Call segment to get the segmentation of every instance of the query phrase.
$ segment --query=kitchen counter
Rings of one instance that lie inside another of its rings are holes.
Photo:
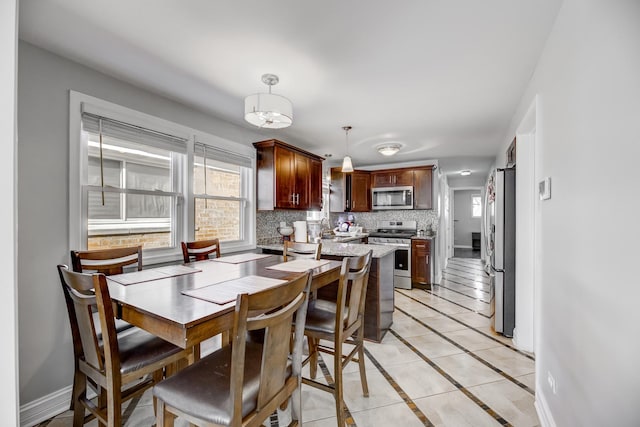
[[[357,234],[354,236],[347,236],[343,237],[343,236],[324,237],[323,236],[322,241],[324,245],[324,242],[330,242],[345,243],[359,241],[368,238],[369,234],[370,233],[359,233],[361,234]]]
[[[344,257],[365,255],[369,250],[373,250],[373,258],[382,258],[391,253],[395,252],[396,247],[390,246],[376,245],[360,244],[337,242],[325,239],[322,242],[321,255],[332,256],[339,256]],[[257,245],[258,248],[266,250],[283,252],[283,244],[272,244],[268,245]]]
[[[394,264],[396,247],[390,246],[349,243],[344,243],[322,240],[321,255],[323,259],[341,260],[345,257],[365,255],[369,250],[373,251],[373,257],[369,275],[366,298],[364,318],[365,327],[364,334],[365,339],[373,341],[380,342],[393,323],[394,299],[394,285],[393,280]],[[335,298],[337,283],[325,287],[318,291],[318,296],[325,299]],[[272,253],[283,254],[283,244],[257,245],[265,253]]]
[[[411,240],[431,240],[435,239],[436,236],[434,235],[432,236],[415,236],[411,237]]]

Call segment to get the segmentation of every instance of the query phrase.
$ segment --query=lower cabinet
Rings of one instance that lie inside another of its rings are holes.
[[[427,239],[413,239],[411,245],[411,280],[413,286],[430,289],[431,287],[431,267],[430,263],[431,245],[431,241]]]

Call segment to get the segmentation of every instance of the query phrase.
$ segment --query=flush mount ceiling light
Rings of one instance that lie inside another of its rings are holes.
[[[271,74],[264,74],[262,77],[262,82],[269,86],[269,93],[258,93],[250,95],[245,98],[245,120],[254,125],[261,128],[278,129],[287,127],[292,124],[292,105],[291,101],[282,96],[271,93],[271,87],[279,82],[278,76]]]
[[[344,173],[354,172],[352,161],[350,155],[349,157],[348,142],[348,134],[349,132],[352,128],[352,126],[344,126],[341,128],[345,131],[346,137],[346,155],[343,160],[342,171]]]
[[[378,147],[377,146],[377,151],[381,154],[385,156],[392,156],[396,154],[401,148],[401,144],[385,144]]]
[[[462,170],[461,172],[460,170],[460,175],[464,176],[468,176],[471,175],[471,171],[469,170]]]

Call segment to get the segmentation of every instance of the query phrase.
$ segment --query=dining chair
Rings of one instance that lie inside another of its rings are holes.
[[[339,426],[344,426],[346,420],[343,403],[343,377],[342,373],[346,365],[351,361],[358,362],[363,393],[366,398],[369,394],[365,370],[363,341],[364,335],[364,314],[367,286],[372,257],[372,250],[360,257],[348,257],[343,259],[336,298],[334,301],[319,299],[312,300],[309,304],[305,329],[309,347],[309,355],[302,364],[310,364],[310,378],[302,378],[303,383],[317,388],[332,393],[336,403],[336,413]],[[334,367],[334,379],[333,384],[327,385],[314,380],[317,373],[318,356],[320,352],[333,355]],[[354,345],[347,355],[343,355],[343,344]],[[325,340],[333,343],[332,347],[320,345],[320,340]]]
[[[203,358],[155,386],[153,392],[158,401],[156,426],[173,426],[175,417],[184,417],[190,424],[212,426],[260,426],[277,409],[287,404],[292,397],[292,425],[299,425],[301,406],[301,369],[305,322],[308,298],[312,275],[310,270],[283,284],[252,294],[239,294],[236,301],[232,333],[233,343]],[[264,339],[260,343],[245,339],[247,331],[264,330]],[[297,320],[294,329],[293,346],[290,346],[291,326],[294,315]]]
[[[321,243],[306,243],[289,241],[285,241],[284,244],[283,256],[285,261],[291,260],[289,258],[295,259],[304,258],[319,260],[321,253]]]
[[[216,239],[205,240],[190,242],[181,242],[184,263],[188,263],[194,261],[208,260],[213,253],[214,258],[219,258],[221,255],[219,239],[215,238]]]
[[[184,350],[144,331],[137,329],[125,335],[118,335],[115,329],[114,310],[105,275],[100,273],[89,274],[70,271],[66,265],[57,266],[67,307],[75,352],[81,356],[76,359],[77,368],[75,373],[72,399],[74,403],[73,427],[79,427],[96,417],[103,426],[122,426],[121,402],[138,396],[162,379],[164,367],[169,367],[172,372],[179,361],[193,362],[193,349]],[[98,398],[97,404],[87,398],[87,383],[96,387]],[[100,335],[93,314],[93,307],[97,307],[99,315]],[[124,385],[136,383],[123,390]],[[85,410],[90,412],[86,417]]]
[[[135,246],[131,247],[81,251],[77,250],[71,250],[72,269],[76,272],[92,272],[101,273],[108,275],[122,274],[124,272],[123,267],[130,265],[137,264],[137,270],[142,270],[142,246]]]

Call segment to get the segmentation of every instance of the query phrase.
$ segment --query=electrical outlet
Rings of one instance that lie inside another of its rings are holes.
[[[549,387],[553,393],[555,395],[557,391],[556,386],[556,382],[554,378],[550,372],[548,372],[548,376],[547,378],[549,386]]]

